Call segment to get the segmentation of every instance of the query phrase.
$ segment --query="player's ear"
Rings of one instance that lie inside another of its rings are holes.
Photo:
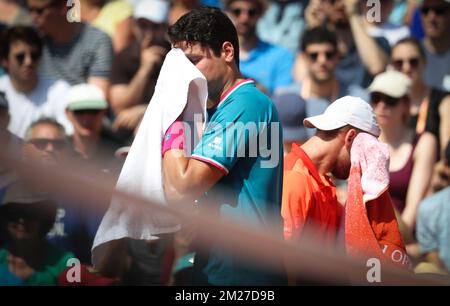
[[[222,48],[222,54],[224,57],[226,62],[230,62],[234,61],[234,51],[235,51],[232,43],[227,41],[223,43]]]
[[[346,132],[345,139],[345,146],[349,149],[350,149],[354,140],[358,133],[353,127]]]

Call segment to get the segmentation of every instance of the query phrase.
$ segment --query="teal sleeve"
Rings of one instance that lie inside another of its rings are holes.
[[[192,158],[206,162],[220,169],[226,174],[232,169],[240,157],[257,156],[257,146],[259,126],[259,121],[255,111],[244,107],[240,108],[236,107],[232,108],[230,106],[227,111],[216,117],[213,122],[209,122],[200,142],[193,151]]]

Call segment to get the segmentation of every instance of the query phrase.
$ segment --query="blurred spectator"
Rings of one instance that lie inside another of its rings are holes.
[[[267,0],[224,0],[225,10],[235,26],[239,37],[239,47],[240,69],[244,77],[255,79],[261,89],[266,93],[270,95],[278,88],[282,86],[286,86],[292,83],[293,54],[286,49],[279,46],[267,43],[261,40],[256,33],[256,25],[267,7]]]
[[[434,264],[436,267],[449,273],[450,269],[450,180],[450,142],[448,142],[443,166],[441,170],[441,190],[433,195],[425,199],[420,205],[417,221],[417,235],[420,246],[420,250],[424,257],[425,261]]]
[[[74,129],[73,137],[68,138],[75,152],[84,160],[91,162],[91,166],[95,166],[104,172],[113,172],[113,176],[119,171],[117,161],[114,157],[114,152],[122,145],[116,143],[105,134],[102,125],[106,112],[108,106],[102,91],[94,85],[86,84],[80,84],[72,87],[69,92],[67,98],[66,114],[69,120],[73,125]]]
[[[43,163],[47,165],[51,165],[56,166],[62,162],[67,158],[69,151],[67,139],[65,134],[64,127],[53,119],[49,118],[41,118],[31,124],[27,130],[22,148],[22,156],[24,160],[33,163]]]
[[[0,283],[14,285],[55,285],[57,278],[67,266],[67,261],[73,257],[72,253],[63,251],[46,242],[45,236],[53,224],[56,212],[56,205],[44,195],[32,190],[21,181],[8,187],[0,208],[0,218],[1,230],[6,231],[7,239],[5,248],[0,249]]]
[[[171,0],[170,13],[169,11],[168,21],[169,25],[173,25],[179,18],[187,13],[193,9],[199,7],[201,3],[200,4],[200,0]]]
[[[133,130],[137,127],[153,94],[161,66],[166,54],[170,48],[170,45],[166,38],[167,26],[167,19],[169,8],[169,3],[164,0],[143,0],[137,4],[133,14],[134,18],[134,26],[133,28],[136,39],[130,46],[118,54],[114,59],[111,78],[111,104],[117,116],[114,126],[116,130],[120,129]]]
[[[282,46],[290,50],[293,55],[298,51],[302,33],[303,33],[305,27],[304,14],[304,10],[309,0],[272,0],[264,14],[258,22],[257,27],[257,35],[264,41]]]
[[[42,59],[40,66],[40,73],[47,77],[53,78],[62,79],[73,85],[81,83],[86,83],[93,84],[101,88],[106,97],[109,89],[109,79],[113,53],[111,41],[107,34],[89,25],[79,22],[70,22],[67,19],[68,11],[71,7],[66,6],[66,0],[27,0],[27,4],[33,20],[34,25],[41,31],[44,36],[44,45]]]
[[[435,135],[437,139],[439,139],[440,156],[443,156],[444,151],[447,143],[450,139],[450,92],[447,92],[435,89],[432,89],[430,94],[428,111],[425,130]]]
[[[388,71],[377,76],[369,88],[371,95],[371,103],[373,107],[382,132],[379,140],[388,144],[390,152],[390,163],[389,167],[390,177],[389,191],[396,209],[401,213],[401,218],[411,234],[414,230],[417,210],[419,203],[425,196],[431,179],[433,166],[436,161],[437,151],[437,141],[433,135],[426,133],[419,135],[412,129],[408,128],[407,124],[410,113],[410,101],[409,94],[411,82],[405,75],[396,71]],[[404,241],[408,243],[412,241]]]
[[[0,78],[0,91],[5,92],[7,100],[11,102],[9,107],[10,121],[8,128],[13,134],[23,138],[28,127],[32,122],[43,116],[54,117],[71,133],[73,129],[65,114],[65,106],[63,100],[69,88],[69,84],[61,80],[55,80],[38,76],[38,65],[42,52],[42,42],[38,34],[33,28],[25,26],[15,26],[8,29],[3,36],[3,43],[0,47],[0,56],[3,66],[8,74]]]
[[[335,30],[337,35],[339,53],[341,57],[336,73],[338,78],[342,83],[359,85],[365,88],[374,76],[384,71],[388,60],[389,44],[384,38],[380,37],[374,38],[369,35],[367,27],[359,10],[359,1],[355,0],[311,0],[305,12],[305,17],[309,28],[324,25],[325,25]],[[306,73],[302,73],[300,68],[295,75],[295,79],[302,79]],[[302,60],[296,63],[297,67],[303,65]]]
[[[56,198],[57,205],[57,209],[55,221],[53,226],[46,236],[47,240],[57,247],[73,252],[78,259],[84,263],[90,263],[90,250],[98,226],[101,220],[101,214],[91,210],[88,213],[83,206],[79,203],[67,198]],[[49,165],[60,166],[69,161],[75,165],[77,160],[70,160],[73,153],[69,147],[67,138],[64,132],[64,128],[54,120],[49,118],[42,118],[31,125],[28,129],[23,150],[23,158],[30,162],[43,162]],[[100,207],[98,202],[96,206]]]
[[[390,62],[393,68],[409,77],[411,81],[411,87],[410,100],[411,98],[409,128],[415,129],[418,134],[424,132],[425,128],[429,104],[429,96],[430,92],[428,87],[423,80],[423,73],[427,64],[426,62],[425,53],[419,41],[413,38],[405,38],[396,43],[392,48]]]
[[[369,2],[365,1],[361,1],[361,9],[363,16],[366,16],[365,20],[369,35],[373,37],[384,37],[389,43],[391,47],[397,42],[402,39],[410,36],[410,32],[408,27],[404,25],[394,25],[389,21],[389,17],[393,9],[395,4],[395,0],[385,0],[380,3],[379,19],[374,18],[374,20],[369,19],[368,17],[379,17],[371,13],[371,11],[375,6]]]
[[[132,6],[125,0],[81,0],[80,5],[81,21],[88,23],[108,34],[111,38],[115,53],[122,50],[130,44],[132,40]]]
[[[450,28],[450,2],[445,0],[424,0],[421,8],[423,25],[425,33],[425,37],[423,41],[427,61],[427,65],[425,71],[425,82],[428,86],[445,91],[450,91],[450,36],[448,32]]]
[[[0,23],[11,25],[31,25],[31,18],[29,14],[25,8],[20,5],[22,1],[18,0],[0,0]]]
[[[301,46],[301,54],[304,58],[308,75],[304,80],[290,86],[277,90],[273,98],[277,106],[286,103],[297,103],[301,104],[306,102],[306,116],[310,117],[322,114],[331,102],[341,97],[348,95],[362,97],[365,101],[367,99],[365,90],[355,85],[346,85],[336,78],[335,71],[339,61],[336,34],[324,27],[318,27],[307,30],[304,34]],[[302,121],[298,121],[297,125],[305,130],[307,139],[315,134],[315,129],[305,129],[302,125]]]
[[[298,91],[290,93],[287,91],[274,96],[272,100],[277,109],[283,130],[283,135],[284,155],[288,154],[291,150],[292,144],[295,143],[301,144],[308,139],[307,130],[303,125],[303,121],[307,116],[307,102],[298,95]]]

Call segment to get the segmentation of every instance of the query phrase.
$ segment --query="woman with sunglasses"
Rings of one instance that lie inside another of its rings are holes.
[[[396,43],[391,50],[391,55],[390,59],[391,65],[394,69],[406,75],[411,80],[410,105],[410,119],[408,123],[408,127],[415,129],[418,134],[424,132],[428,110],[429,100],[428,102],[429,89],[422,79],[426,64],[426,59],[424,50],[419,41],[413,38],[405,38]]]
[[[413,242],[413,235],[415,226],[417,210],[420,201],[425,197],[431,177],[437,154],[437,141],[433,135],[429,133],[417,134],[414,129],[407,127],[410,115],[410,98],[409,93],[411,84],[411,80],[403,74],[396,71],[387,71],[377,76],[369,87],[371,98],[371,103],[381,130],[380,140],[388,144],[390,152],[390,163],[389,168],[390,180],[389,189],[396,211],[400,214],[399,223],[404,224],[405,228],[403,233],[406,244]]]

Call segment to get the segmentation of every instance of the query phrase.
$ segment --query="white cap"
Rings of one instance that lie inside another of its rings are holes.
[[[168,17],[170,6],[168,0],[140,0],[136,5],[134,9],[133,16],[136,19],[143,18],[151,21],[155,23],[165,23],[168,21]]]
[[[94,85],[90,84],[80,84],[72,86],[68,91],[67,94],[67,101],[66,108],[72,111],[83,110],[100,110],[108,108],[108,104],[103,93],[100,88]]]
[[[411,86],[411,80],[407,76],[400,72],[394,70],[390,70],[379,74],[376,76],[371,84],[368,88],[370,92],[378,92],[389,96],[395,98],[400,98],[404,96],[409,94]]]
[[[337,100],[328,106],[324,113],[320,115],[307,118],[304,119],[303,124],[309,128],[316,128],[320,130],[327,131],[338,129],[347,125],[352,126],[373,135],[377,137],[380,135],[380,129],[376,120],[376,117],[370,104],[360,98],[351,96],[346,96]]]

